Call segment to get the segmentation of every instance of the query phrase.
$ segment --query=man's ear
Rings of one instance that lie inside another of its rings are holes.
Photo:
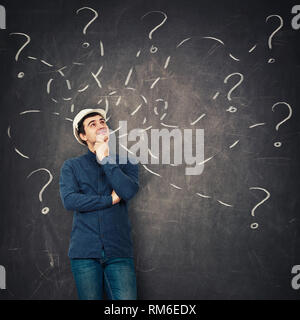
[[[80,138],[84,141],[87,141],[86,135],[82,133],[79,133]]]

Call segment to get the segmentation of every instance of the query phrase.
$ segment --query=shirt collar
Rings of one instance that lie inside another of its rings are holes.
[[[91,149],[88,149],[87,154],[88,158],[90,158],[92,160],[97,161],[96,158],[96,154],[91,151],[89,150]]]

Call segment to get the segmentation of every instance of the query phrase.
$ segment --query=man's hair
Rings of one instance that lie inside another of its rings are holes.
[[[84,126],[83,124],[84,120],[90,117],[92,117],[98,115],[103,116],[99,113],[97,112],[94,112],[90,113],[86,115],[82,118],[78,124],[78,134],[83,133],[81,134],[85,134]],[[87,145],[86,141],[81,140],[83,141],[82,142],[86,145]]]

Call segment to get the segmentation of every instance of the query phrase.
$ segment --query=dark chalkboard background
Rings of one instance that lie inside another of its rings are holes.
[[[0,299],[77,299],[76,291],[67,254],[73,214],[64,210],[60,199],[58,184],[60,167],[65,159],[87,152],[73,138],[71,121],[80,109],[92,105],[109,108],[109,128],[116,129],[120,120],[128,120],[128,128],[164,128],[160,122],[182,128],[204,129],[205,160],[204,170],[201,175],[185,176],[183,166],[155,165],[140,166],[140,191],[129,205],[137,275],[139,299],[299,299],[300,291],[292,288],[292,266],[300,264],[299,201],[299,171],[300,31],[294,30],[291,25],[293,3],[282,1],[136,1],[132,0],[82,1],[53,0],[49,1],[1,1],[7,13],[7,30],[0,30],[1,94],[1,165],[0,264],[7,270],[6,290],[0,290]],[[75,12],[85,6],[97,10],[99,17],[89,25],[84,35],[83,30],[94,15],[88,8]],[[30,36],[30,42],[20,53],[16,62],[15,56],[26,40],[25,36],[10,33],[23,33]],[[168,19],[149,37],[150,31],[164,20],[163,14],[150,11],[163,11]],[[242,79],[238,74],[225,78],[234,73],[242,74],[244,80],[232,92],[230,101],[227,93]],[[286,118],[289,104],[293,115],[276,129],[276,125]],[[164,100],[168,102],[167,115],[161,122]],[[46,170],[34,171],[43,168],[49,170],[54,180],[42,191],[50,176]],[[102,89],[93,76],[104,65],[99,77]],[[282,17],[283,26],[269,39],[280,24],[280,18],[271,15]],[[131,78],[125,86],[126,77],[132,67]],[[142,107],[132,117],[131,113],[142,103]],[[282,142],[281,148],[273,146],[276,141]],[[151,45],[158,49],[154,54],[150,52]],[[50,208],[46,215],[41,212],[44,207]],[[258,223],[258,228],[252,230],[251,223]],[[236,112],[227,111],[230,106],[236,107]],[[100,40],[104,50],[101,55]],[[261,204],[269,192],[269,198]],[[158,76],[159,81],[151,88]],[[203,114],[202,118],[192,125]]]

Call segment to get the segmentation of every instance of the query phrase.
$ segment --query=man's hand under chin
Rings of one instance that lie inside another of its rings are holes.
[[[109,156],[109,147],[108,143],[109,139],[108,133],[106,134],[97,134],[96,138],[96,142],[94,146],[95,151],[97,156],[100,161],[103,160],[104,157]]]

